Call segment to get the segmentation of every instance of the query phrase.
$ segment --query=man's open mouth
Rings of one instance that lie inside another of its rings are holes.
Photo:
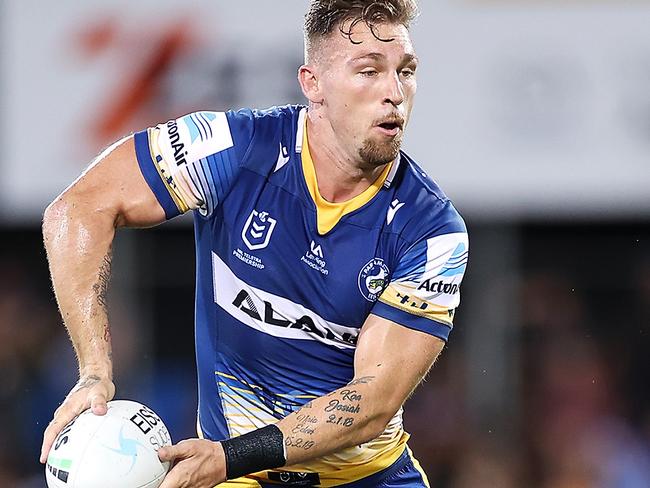
[[[379,127],[391,131],[394,129],[401,129],[401,125],[397,122],[385,122],[379,124]]]

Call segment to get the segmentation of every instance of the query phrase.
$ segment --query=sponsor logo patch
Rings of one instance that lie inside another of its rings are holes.
[[[312,240],[310,243],[310,250],[303,255],[300,260],[305,264],[311,268],[320,272],[325,276],[329,275],[329,270],[327,269],[327,265],[323,252],[321,244],[317,244]]]
[[[238,278],[220,257],[213,251],[213,290],[215,303],[231,316],[242,324],[270,335],[287,339],[314,340],[343,349],[351,349],[355,347],[359,331],[357,327],[342,325],[325,319],[312,310],[288,299],[268,292],[250,285]]]
[[[357,335],[347,332],[340,334],[329,328],[323,326],[323,324],[306,314],[296,318],[288,318],[286,313],[276,310],[277,306],[268,301],[256,304],[255,297],[246,290],[242,288],[237,294],[232,303],[232,305],[243,312],[256,321],[261,322],[267,325],[291,329],[296,329],[329,341],[340,341],[350,345],[356,345]]]
[[[459,292],[459,285],[454,283],[446,283],[442,280],[438,280],[429,278],[421,283],[418,287],[418,290],[426,290],[427,292],[439,294],[446,294],[453,295]]]
[[[187,164],[186,157],[188,155],[188,151],[186,150],[185,145],[181,139],[179,132],[178,125],[176,120],[172,120],[167,123],[167,133],[171,147],[173,151],[173,155],[176,165],[179,166],[185,164]]]
[[[210,122],[214,121],[218,116],[213,112],[207,112],[198,112],[187,115],[180,119],[187,127],[189,132],[192,144],[198,138],[202,141],[207,140],[213,136],[213,130]]]
[[[468,258],[468,250],[464,243],[460,242],[457,246],[448,260],[439,273],[439,276],[452,277],[463,274],[466,269]]]

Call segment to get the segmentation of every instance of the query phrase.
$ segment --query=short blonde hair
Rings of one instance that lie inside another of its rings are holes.
[[[413,20],[418,16],[418,9],[416,0],[311,0],[309,9],[305,17],[304,30],[306,59],[310,58],[314,47],[320,40],[330,35],[336,27],[342,35],[347,37],[354,43],[351,37],[353,28],[361,22],[365,23],[376,38],[382,41],[389,42],[393,40],[379,37],[376,31],[376,25],[384,23],[399,23],[408,28]]]

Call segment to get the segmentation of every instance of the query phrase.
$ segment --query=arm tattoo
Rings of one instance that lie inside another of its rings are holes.
[[[77,383],[77,384],[73,389],[72,391],[74,392],[85,388],[89,388],[100,382],[101,380],[98,376],[94,375],[90,375]]]
[[[367,384],[374,380],[376,376],[365,376],[356,379],[350,382],[349,382],[347,386],[354,386],[360,384]]]
[[[328,405],[324,408],[324,412],[329,413],[326,423],[338,425],[348,428],[353,426],[357,416],[362,411],[361,402],[363,395],[352,389],[344,389],[336,392],[338,397],[329,401]]]
[[[97,298],[97,301],[102,309],[106,311],[107,305],[107,293],[111,270],[112,254],[110,248],[103,260],[99,270],[98,281],[92,286]]]
[[[102,310],[107,314],[107,294],[111,271],[112,255],[111,248],[104,257],[98,273],[98,281],[92,286],[96,296],[97,302]],[[111,339],[109,322],[107,320],[103,326],[103,332],[102,337],[105,342],[110,343]]]

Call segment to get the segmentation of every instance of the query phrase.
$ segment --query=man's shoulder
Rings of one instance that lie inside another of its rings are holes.
[[[400,164],[392,182],[395,186],[394,199],[390,206],[404,208],[400,219],[401,225],[397,222],[403,236],[408,241],[413,242],[425,237],[446,234],[467,232],[465,222],[453,203],[438,184],[424,171],[422,167],[403,151],[400,154]]]
[[[274,106],[262,109],[258,108],[242,108],[234,110],[229,110],[226,112],[231,123],[235,123],[247,124],[252,123],[256,125],[260,124],[272,126],[289,122],[296,122],[300,113],[305,107],[301,105],[293,105],[289,104],[287,105]]]
[[[301,113],[306,109],[302,105],[282,105],[264,109],[246,108],[227,112],[232,131],[246,130],[248,134],[248,148],[242,159],[243,166],[257,172],[268,173],[274,166],[279,153],[287,155],[291,147],[295,145],[296,135],[300,123]]]

